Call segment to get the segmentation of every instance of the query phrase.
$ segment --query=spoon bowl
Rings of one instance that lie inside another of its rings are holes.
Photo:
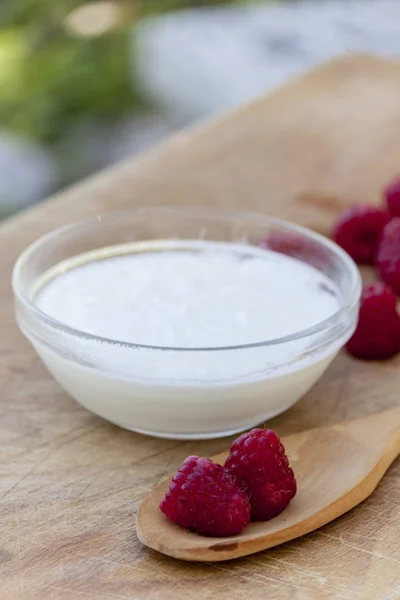
[[[400,453],[400,407],[378,414],[332,426],[307,431],[281,438],[298,481],[298,493],[286,509],[277,517],[269,521],[250,524],[241,534],[227,538],[212,538],[199,535],[168,521],[157,507],[168,488],[171,477],[159,484],[140,504],[137,519],[137,533],[140,541],[147,546],[166,555],[189,561],[212,562],[228,560],[245,556],[270,548],[306,534],[337,518],[364,500],[371,494],[390,465]],[[215,462],[223,464],[227,456],[227,451],[212,458]]]

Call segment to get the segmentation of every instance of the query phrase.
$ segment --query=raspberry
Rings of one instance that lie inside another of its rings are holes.
[[[289,256],[295,256],[305,248],[307,249],[309,244],[308,240],[298,234],[283,232],[272,232],[266,239],[261,242],[260,246]]]
[[[324,268],[327,260],[324,254],[322,247],[313,241],[305,237],[298,234],[286,232],[279,232],[275,231],[270,233],[268,237],[260,243],[260,247],[267,249],[301,260],[317,268]]]
[[[386,200],[388,211],[391,217],[400,217],[400,178],[397,178],[390,183],[384,190],[384,196]]]
[[[400,318],[396,310],[396,297],[392,291],[382,283],[376,283],[365,286],[361,298],[358,324],[354,334],[346,346],[349,353],[357,358],[367,360],[383,360],[391,357],[400,351]]]
[[[378,267],[381,280],[391,287],[396,294],[400,296],[400,218],[394,218],[386,226],[383,231],[377,254],[376,262]]]
[[[365,204],[361,204],[352,206],[341,214],[334,225],[333,232],[333,238],[353,259],[356,263],[373,264],[376,256],[376,253],[383,229],[390,219],[389,214],[384,210]]]
[[[195,531],[200,534],[208,536],[224,537],[238,534],[250,523],[250,505],[247,497],[237,486],[226,472],[222,466],[214,463],[209,459],[190,455],[175,474],[169,488],[159,506],[160,509],[169,520],[177,524]]]
[[[294,474],[291,468],[283,446],[277,434],[272,430],[256,428],[249,432],[243,434],[232,443],[230,453],[225,464],[225,469],[234,479],[239,487],[245,490],[249,497],[251,508],[251,517],[253,521],[263,521],[268,520],[278,515],[284,510],[296,493],[297,488]]]

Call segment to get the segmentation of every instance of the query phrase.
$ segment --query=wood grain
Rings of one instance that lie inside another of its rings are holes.
[[[283,216],[326,233],[336,213],[355,199],[379,201],[380,187],[400,170],[400,63],[354,55],[336,61],[219,122],[208,124],[180,134],[138,161],[124,163],[5,223],[0,229],[0,321],[2,325],[0,343],[0,424],[1,428],[0,465],[0,597],[9,600],[149,599],[154,600],[205,599],[236,600],[245,596],[250,600],[394,600],[400,597],[400,465],[397,460],[373,495],[350,513],[317,532],[273,550],[251,557],[217,566],[186,564],[149,552],[136,540],[134,518],[140,499],[190,453],[211,455],[225,449],[230,440],[191,443],[156,440],[118,429],[81,409],[54,383],[14,325],[10,277],[13,263],[21,250],[41,234],[61,224],[107,209],[154,204],[211,204],[248,209]],[[321,382],[289,412],[269,424],[284,435],[373,413],[397,405],[400,380],[400,358],[380,364],[359,363],[343,354],[337,359]]]

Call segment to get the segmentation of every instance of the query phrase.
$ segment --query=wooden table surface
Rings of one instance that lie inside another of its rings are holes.
[[[230,440],[195,442],[162,441],[124,431],[88,413],[62,392],[46,371],[14,324],[10,278],[13,263],[22,249],[40,235],[61,224],[108,209],[155,204],[207,204],[245,208],[288,218],[327,233],[335,214],[353,200],[379,201],[380,187],[400,170],[400,64],[364,56],[352,56],[336,61],[219,122],[184,132],[144,157],[118,166],[3,224],[0,230],[0,324],[0,430],[0,598],[5,600],[26,599],[44,600],[115,599],[155,600],[206,599],[235,600],[241,598],[271,600],[394,600],[400,597],[400,462],[395,463],[373,496],[362,505],[330,525],[299,540],[267,552],[234,562],[209,565],[181,563],[144,549],[137,540],[134,523],[137,506],[144,494],[191,453],[210,455],[226,448]],[[290,411],[270,424],[284,434],[375,412],[399,402],[400,359],[380,364],[368,364],[352,360],[343,354],[337,358],[322,381]]]

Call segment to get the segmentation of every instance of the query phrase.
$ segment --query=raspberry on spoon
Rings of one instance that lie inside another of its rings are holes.
[[[221,465],[213,463],[210,459],[193,456],[189,456],[175,474],[167,492],[158,507],[170,521],[206,536],[224,537],[239,534],[250,523],[250,507],[248,498],[233,481]]]
[[[383,229],[390,219],[389,215],[386,211],[367,204],[359,204],[351,207],[343,212],[336,221],[333,230],[333,240],[340,246],[352,257],[354,261],[360,264],[373,264],[376,256],[377,249]]]
[[[277,434],[272,430],[256,428],[249,432],[243,434],[232,443],[230,453],[225,463],[225,469],[234,479],[239,487],[245,490],[249,497],[251,506],[251,520],[256,521],[263,521],[271,519],[281,513],[295,495],[297,490],[296,480],[283,447]]]
[[[397,178],[390,183],[384,190],[384,195],[389,213],[391,217],[400,217],[400,178]]]
[[[346,345],[347,351],[356,358],[367,360],[381,360],[390,358],[400,351],[400,318],[396,310],[396,296],[389,288],[382,283],[376,283],[365,286],[361,298],[358,324],[354,334]]]

